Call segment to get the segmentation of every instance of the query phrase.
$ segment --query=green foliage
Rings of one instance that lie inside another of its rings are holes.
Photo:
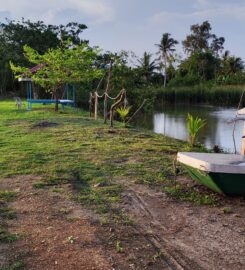
[[[116,250],[118,253],[122,253],[123,252],[123,248],[121,244],[121,241],[117,240],[115,244]]]
[[[30,67],[30,64],[24,56],[23,51],[23,45],[28,45],[39,53],[41,54],[45,53],[48,49],[57,47],[69,39],[75,44],[83,44],[85,41],[81,39],[80,34],[87,28],[86,25],[73,22],[71,22],[66,25],[60,25],[58,26],[49,24],[49,25],[44,24],[42,21],[32,22],[23,18],[21,21],[6,20],[6,22],[0,24],[1,31],[0,32],[0,78],[1,76],[0,85],[0,95],[6,94],[7,90],[11,91],[15,90],[15,86],[9,64],[9,60],[13,62],[17,65],[26,66]]]
[[[47,89],[51,90],[55,87],[57,87],[66,83],[70,83],[84,81],[88,81],[94,78],[99,78],[102,74],[100,70],[96,69],[93,65],[100,50],[90,48],[87,44],[75,45],[69,41],[65,46],[59,47],[55,49],[50,49],[43,54],[39,54],[37,51],[26,45],[24,47],[24,52],[27,59],[32,63],[36,65],[42,65],[40,69],[33,75],[27,67],[16,66],[11,62],[11,70],[15,73],[17,78],[20,77],[24,74],[32,78],[35,82],[43,87],[47,87]]]
[[[125,128],[126,126],[126,119],[130,111],[131,107],[119,107],[121,108],[117,108],[116,112],[118,113],[124,125]]]
[[[223,105],[221,106],[227,105],[232,106],[230,105],[238,104],[239,101],[244,88],[244,85],[217,85],[213,82],[205,82],[207,83],[202,83],[191,86],[170,86],[165,89],[159,90],[157,95],[165,100],[173,102],[181,102],[196,103],[203,102],[215,105]]]
[[[198,135],[201,129],[205,126],[206,122],[206,120],[202,120],[202,119],[198,117],[194,118],[192,115],[188,114],[187,121],[187,128],[189,136],[189,141],[192,146],[194,146],[196,142],[197,138]]]
[[[216,58],[211,51],[204,52],[200,51],[196,51],[198,52],[193,52],[189,57],[182,61],[179,67],[178,74],[181,77],[189,76],[193,78],[197,78],[199,80],[206,81],[214,79],[215,75],[215,71],[218,64]],[[194,80],[191,85],[196,84]]]
[[[26,45],[24,47],[25,55],[29,62],[41,66],[33,75],[27,67],[16,66],[12,63],[10,63],[11,68],[17,78],[25,75],[32,78],[35,83],[43,87],[48,91],[52,93],[55,99],[61,98],[64,86],[66,83],[85,82],[91,81],[102,76],[102,71],[95,67],[95,62],[100,49],[92,49],[86,44],[76,45],[70,42],[65,43],[60,47],[54,49],[50,49],[43,54],[39,54],[37,51]]]

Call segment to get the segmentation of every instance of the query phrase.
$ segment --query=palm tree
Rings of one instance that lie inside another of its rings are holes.
[[[222,58],[222,64],[224,71],[226,75],[230,74],[234,74],[238,72],[243,70],[244,68],[244,63],[240,57],[232,56],[229,51],[225,51]]]
[[[175,50],[174,46],[178,44],[178,41],[170,37],[172,35],[169,33],[164,33],[160,42],[160,44],[156,44],[156,45],[159,49],[158,53],[160,54],[160,59],[164,60],[163,61],[164,74],[164,87],[166,87],[167,75],[167,66],[170,61],[173,57],[173,53]]]
[[[149,82],[150,78],[153,74],[154,72],[158,67],[155,60],[151,61],[152,54],[145,52],[144,51],[143,57],[137,60],[139,63],[138,67],[142,73],[146,82]]]

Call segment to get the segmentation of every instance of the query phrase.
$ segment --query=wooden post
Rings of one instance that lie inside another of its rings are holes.
[[[103,114],[104,120],[104,124],[106,124],[107,120],[107,92],[105,92],[104,97],[104,110]]]
[[[110,82],[112,74],[112,59],[110,62],[110,66],[108,74],[107,83],[105,91],[104,102],[104,124],[106,124],[107,120],[107,101],[108,97],[107,95],[109,91],[110,86]]]
[[[241,155],[243,155],[244,157],[245,153],[245,123],[244,121],[243,135],[242,140],[242,144]]]
[[[98,118],[98,95],[97,90],[94,95],[95,101],[95,108],[94,119],[97,120]]]
[[[89,94],[89,109],[90,117],[92,117],[93,103],[94,96],[93,95],[91,91]]]

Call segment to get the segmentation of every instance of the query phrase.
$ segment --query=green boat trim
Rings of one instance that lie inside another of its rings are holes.
[[[186,165],[183,165],[193,180],[195,180],[211,189],[216,192],[227,195],[232,196],[241,196],[245,195],[245,176],[240,174],[234,174],[210,173],[206,173],[200,170],[191,167]]]
[[[227,154],[218,154],[196,153],[178,153],[178,161],[182,164],[189,174],[191,178],[206,186],[216,192],[230,196],[234,196],[245,195],[245,171],[243,174],[244,166],[244,161],[243,156],[238,155],[228,154],[228,156],[223,156]],[[227,172],[227,167],[229,170],[232,166],[231,172]],[[207,161],[211,159],[213,163]],[[204,162],[207,163],[203,166]],[[210,171],[211,168],[214,171]],[[223,163],[220,161],[223,160]],[[209,168],[209,170],[206,169]]]

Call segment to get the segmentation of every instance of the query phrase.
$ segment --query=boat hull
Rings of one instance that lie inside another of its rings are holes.
[[[239,196],[245,195],[245,175],[243,174],[228,173],[210,172],[206,172],[192,167],[185,164],[182,164],[188,172],[192,179],[195,180],[211,189],[219,193],[231,196]]]

